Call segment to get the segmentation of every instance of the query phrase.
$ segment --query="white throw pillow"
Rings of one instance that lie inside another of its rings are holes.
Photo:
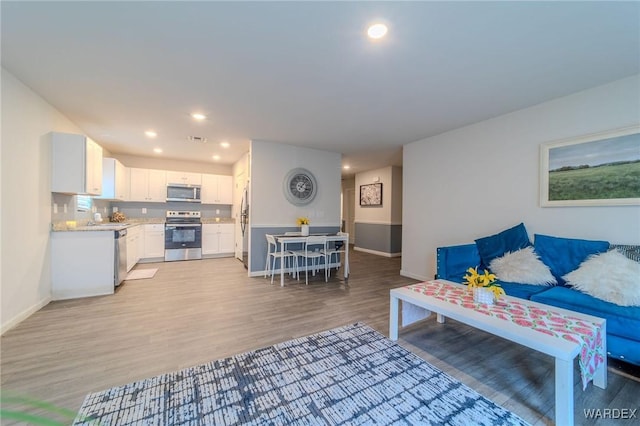
[[[581,264],[579,268],[571,272],[563,277],[568,284],[581,291],[597,298],[622,306],[640,306],[640,264],[628,258],[615,249],[607,252],[591,256]]]
[[[490,262],[489,268],[497,277],[501,281],[513,283],[539,285],[548,285],[557,283],[548,266],[541,261],[536,254],[533,247],[527,247],[517,251],[508,253],[501,257],[494,259]]]

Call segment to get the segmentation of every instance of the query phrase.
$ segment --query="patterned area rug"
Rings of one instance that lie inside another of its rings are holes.
[[[253,425],[263,424],[290,425],[412,424],[429,425],[527,425],[524,421],[365,325],[353,324],[198,366],[90,394],[86,397],[74,424],[127,425]]]

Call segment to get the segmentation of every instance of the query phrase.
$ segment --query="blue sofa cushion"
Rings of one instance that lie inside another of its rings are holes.
[[[496,234],[475,240],[481,260],[483,265],[487,267],[493,259],[503,256],[506,252],[514,252],[531,245],[524,223],[520,224]]]
[[[563,285],[567,282],[561,277],[578,268],[585,259],[591,255],[606,252],[609,248],[609,242],[605,241],[597,241],[556,237],[544,235],[535,234],[534,239],[534,249],[541,259],[550,269],[559,284]]]
[[[532,295],[543,292],[550,287],[546,286],[528,284],[512,283],[508,282],[498,281],[500,285],[505,291],[506,295],[518,297],[524,299],[530,299]]]
[[[637,330],[640,330],[640,307],[622,307],[617,305],[591,296],[568,287],[556,287],[547,288],[545,291],[531,295],[531,300],[537,302],[587,314],[606,319],[607,334],[611,334],[640,342],[640,335]]]

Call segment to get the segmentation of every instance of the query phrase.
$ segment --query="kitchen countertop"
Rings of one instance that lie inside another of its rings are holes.
[[[217,224],[215,223],[226,224],[235,223],[235,219],[228,217],[220,217],[218,218],[211,217],[207,218],[201,218],[201,222],[204,224]]]
[[[124,229],[138,225],[151,224],[165,224],[165,217],[160,218],[131,218],[122,223],[112,222],[104,222],[94,225],[89,225],[87,221],[62,221],[52,223],[51,229],[53,232],[104,231],[112,231]],[[202,218],[201,220],[203,224],[213,224],[220,223],[222,224],[235,223],[234,218],[222,217],[220,218]]]

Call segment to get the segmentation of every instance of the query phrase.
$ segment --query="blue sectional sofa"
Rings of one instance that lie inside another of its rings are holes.
[[[640,306],[622,306],[602,300],[577,290],[566,285],[560,276],[561,272],[557,275],[559,279],[557,285],[533,285],[505,282],[499,281],[507,295],[530,300],[607,319],[607,349],[609,357],[619,359],[632,364],[640,366]],[[462,283],[464,274],[469,267],[487,268],[481,258],[478,247],[481,241],[476,239],[477,243],[442,247],[437,248],[437,273],[436,278]],[[565,248],[555,253],[548,253],[549,259],[545,260],[544,255],[539,258],[546,264],[561,261],[563,256],[572,256],[574,264],[582,262],[589,254],[571,252],[572,248]],[[640,246],[624,246],[633,253],[640,251]],[[545,236],[536,236],[537,239],[544,240]],[[606,246],[605,250],[609,250],[609,244],[605,242]],[[565,239],[565,241],[583,241]],[[601,252],[604,246],[597,249]]]

